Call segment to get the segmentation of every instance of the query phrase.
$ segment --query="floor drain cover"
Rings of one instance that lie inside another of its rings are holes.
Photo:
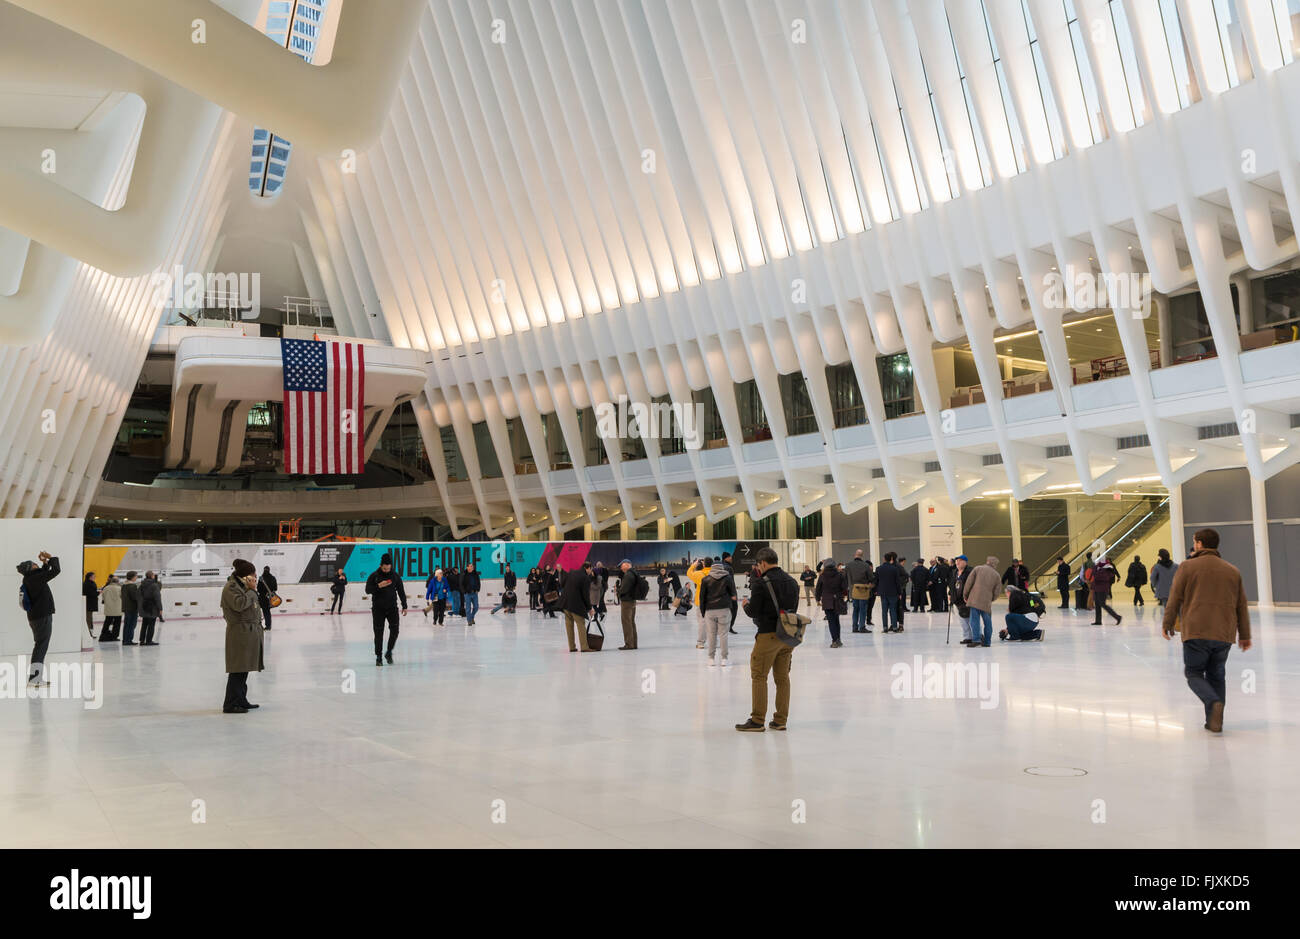
[[[1025,774],[1053,777],[1072,777],[1087,776],[1087,771],[1080,768],[1063,766],[1032,766],[1024,769]]]

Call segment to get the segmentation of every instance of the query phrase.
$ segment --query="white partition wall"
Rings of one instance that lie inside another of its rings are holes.
[[[25,614],[19,603],[20,576],[15,567],[24,560],[37,560],[38,553],[43,550],[59,558],[62,573],[51,582],[56,610],[48,654],[79,653],[81,649],[81,635],[85,628],[84,603],[81,596],[84,521],[78,519],[0,519],[0,599],[6,610],[0,618],[0,656],[26,655],[32,651],[32,638]]]

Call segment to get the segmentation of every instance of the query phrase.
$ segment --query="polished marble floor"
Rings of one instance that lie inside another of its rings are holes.
[[[1300,611],[1254,611],[1256,646],[1230,657],[1225,733],[1203,731],[1203,712],[1183,681],[1179,643],[1161,640],[1153,611],[1120,607],[1125,625],[1093,628],[1085,615],[1051,610],[1043,643],[997,643],[986,651],[945,644],[945,616],[912,615],[902,635],[845,635],[843,649],[829,649],[821,621],[795,655],[789,732],[740,735],[732,727],[749,712],[748,654],[754,638],[742,618],[729,669],[709,668],[695,645],[695,624],[642,604],[640,650],[621,653],[615,610],[607,652],[568,654],[561,620],[482,613],[472,630],[459,618],[436,630],[418,611],[404,618],[395,667],[374,667],[368,616],[282,616],[267,639],[267,671],[250,678],[250,698],[263,706],[248,715],[222,715],[223,627],[217,619],[168,622],[157,648],[101,646],[85,659],[104,663],[104,703],[97,711],[71,700],[0,699],[0,845],[7,847],[1074,847],[1297,846],[1300,835]],[[997,665],[996,698],[904,696],[899,672],[973,660]]]

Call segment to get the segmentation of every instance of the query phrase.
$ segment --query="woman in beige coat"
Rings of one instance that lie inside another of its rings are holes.
[[[260,671],[264,669],[262,621],[256,586],[257,579],[255,566],[242,558],[233,563],[233,572],[222,590],[221,606],[226,625],[225,655],[228,678],[223,712],[242,714],[260,706],[247,701],[247,680],[249,671]]]

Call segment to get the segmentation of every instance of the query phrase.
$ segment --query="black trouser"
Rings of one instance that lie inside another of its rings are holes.
[[[101,631],[99,638],[102,641],[116,639],[122,623],[122,617],[119,615],[115,616],[106,616]]]
[[[733,600],[730,605],[730,616],[729,631],[734,632],[734,625],[737,618],[739,605],[737,601]]]
[[[1120,620],[1120,615],[1113,610],[1109,603],[1110,596],[1109,593],[1100,593],[1094,590],[1093,595],[1093,600],[1095,612],[1095,616],[1094,625],[1101,625],[1102,621],[1102,613],[1103,609],[1118,621]]]
[[[870,626],[874,625],[873,620],[873,614],[877,599],[874,590],[869,593],[867,600],[866,615],[866,625]]]
[[[1205,639],[1190,639],[1183,642],[1185,677],[1190,688],[1203,702],[1208,723],[1212,703],[1226,701],[1226,688],[1225,673],[1226,663],[1232,643]]]
[[[926,595],[924,589],[914,587],[912,591],[912,612],[924,612],[926,609]]]
[[[1134,601],[1134,605],[1145,605],[1144,599],[1142,596],[1142,590],[1141,586],[1135,587]]]
[[[144,616],[141,622],[141,630],[140,643],[147,644],[153,641],[156,617],[148,616]]]
[[[824,609],[825,615],[832,641],[835,642],[840,642],[840,623],[839,619],[840,615],[837,609]]]
[[[29,618],[29,626],[33,634],[34,644],[31,657],[32,675],[36,675],[43,671],[43,665],[52,633],[52,614],[33,619]]]
[[[331,606],[328,612],[332,614],[336,612],[341,613],[343,604],[343,593],[335,593],[331,602]]]
[[[1069,609],[1069,590],[1067,586],[1066,588],[1060,588],[1061,600],[1061,609]]]
[[[391,653],[395,646],[399,632],[399,620],[400,616],[397,607],[388,609],[372,609],[375,654],[378,658],[384,651],[383,642],[385,622],[389,628],[389,638],[386,650]]]
[[[233,672],[228,674],[224,705],[225,709],[247,705],[247,694],[248,672]]]
[[[432,606],[435,625],[443,625],[447,603],[446,599],[434,599]]]
[[[659,610],[662,611],[669,609],[671,604],[671,596],[664,593],[660,593],[659,598]]]
[[[271,630],[271,607],[270,607],[269,599],[259,601],[266,630]]]

